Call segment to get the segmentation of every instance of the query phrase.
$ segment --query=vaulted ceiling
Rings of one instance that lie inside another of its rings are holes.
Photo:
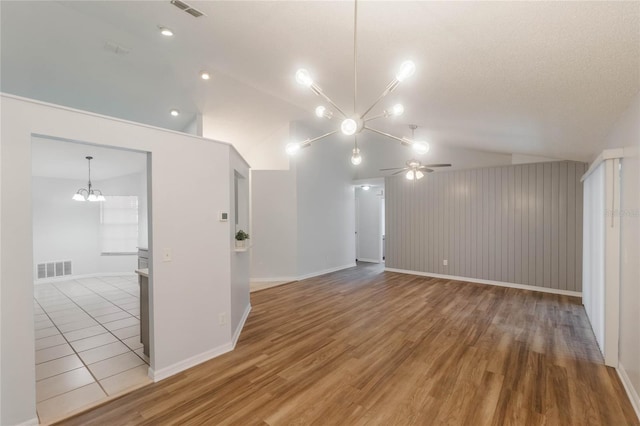
[[[261,142],[290,120],[313,120],[313,109],[321,100],[294,82],[293,74],[299,66],[309,69],[320,86],[350,113],[353,107],[353,3],[324,1],[274,2],[189,2],[207,15],[196,19],[166,1],[107,1],[61,2],[1,1],[1,90],[7,92],[181,131],[200,112],[211,136],[243,146]],[[358,25],[358,111],[367,107],[390,81],[401,61],[410,57],[417,65],[417,74],[397,89],[384,105],[403,102],[406,111],[403,116],[376,125],[400,135],[408,135],[407,123],[419,124],[422,134],[436,143],[506,153],[521,153],[587,161],[601,146],[607,132],[640,88],[640,2],[394,2],[360,1]],[[104,48],[111,41],[129,52],[121,55]],[[170,27],[176,34],[171,39],[160,35],[157,26]],[[205,82],[197,77],[201,70],[210,71],[213,79]],[[182,111],[178,118],[168,115],[173,107]]]

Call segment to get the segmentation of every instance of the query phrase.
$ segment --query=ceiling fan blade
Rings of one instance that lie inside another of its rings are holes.
[[[425,171],[429,173],[435,172],[433,171],[435,170],[428,168],[424,167],[426,168],[422,169],[420,169]]]
[[[395,170],[404,169],[400,167],[397,168],[389,168],[379,169],[379,171],[388,171]]]
[[[402,173],[406,171],[407,169],[405,168],[403,169],[402,169],[392,174],[393,175],[397,175]]]
[[[426,164],[422,166],[425,167],[450,167],[453,165],[449,164]]]

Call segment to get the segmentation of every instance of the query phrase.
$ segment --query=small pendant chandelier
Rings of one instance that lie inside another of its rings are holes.
[[[91,181],[91,176],[90,161],[94,158],[91,156],[84,157],[88,160],[88,187],[79,189],[74,196],[71,198],[76,201],[81,201],[100,202],[105,201],[105,198],[101,191],[97,189],[93,189]]]

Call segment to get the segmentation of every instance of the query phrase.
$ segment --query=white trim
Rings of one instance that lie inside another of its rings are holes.
[[[250,304],[248,304],[238,325],[232,337],[232,345],[233,349],[235,349],[237,342],[244,327],[246,321],[249,315],[252,308]]]
[[[233,346],[231,342],[229,342],[212,349],[186,359],[159,370],[154,370],[150,367],[148,371],[149,376],[155,383],[195,366],[233,350]]]
[[[356,259],[361,262],[374,263],[380,263],[382,262],[378,259],[360,258]]]
[[[620,178],[619,167],[620,161],[617,157],[610,161],[605,162],[605,209],[611,209],[610,217],[605,216],[605,263],[604,267],[605,277],[604,310],[605,320],[603,353],[606,365],[617,368],[619,360],[619,352],[620,288],[620,249],[621,217],[613,213],[620,210]]]
[[[33,418],[17,424],[14,426],[35,426],[40,424],[37,416],[34,418]]]
[[[639,420],[640,418],[640,398],[638,394],[626,372],[622,364],[618,361],[618,367],[616,370],[626,392]]]
[[[156,371],[155,371],[149,366],[148,373],[149,378],[156,382],[160,381],[188,369],[228,352],[232,351],[235,347],[242,330],[251,310],[251,305],[249,304],[246,308],[244,313],[233,335],[231,342],[219,346],[210,350],[178,362],[174,364]]]
[[[624,148],[617,148],[615,149],[606,149],[601,152],[594,160],[590,165],[588,169],[581,178],[580,181],[583,182],[600,164],[606,160],[611,159],[617,159],[624,158]]]
[[[249,280],[252,282],[260,283],[265,282],[280,282],[284,281],[289,282],[298,281],[298,277],[277,277],[257,278],[253,278],[253,277]]]
[[[250,165],[238,151],[232,143],[228,142],[211,139],[201,136],[174,130],[122,119],[100,114],[68,107],[56,104],[41,101],[11,94],[0,92],[0,98],[6,98],[61,110],[85,115],[141,127],[158,131],[180,135],[225,145],[227,145],[235,151],[243,162],[251,169]],[[52,136],[47,135],[33,134],[36,136],[43,136],[47,138],[52,138]],[[59,138],[57,139],[72,141],[67,139]]]
[[[355,267],[356,263],[354,262],[349,264],[324,270],[311,273],[299,276],[296,280],[302,280],[322,275],[353,267]]]
[[[37,279],[34,281],[34,285],[45,284],[49,283],[58,282],[88,278],[110,277],[123,276],[136,276],[135,272],[111,272],[109,273],[98,273],[75,275],[70,275]]]
[[[385,268],[385,271],[422,276],[467,282],[513,288],[532,291],[564,295],[578,297],[582,297],[582,293],[580,292],[534,286],[505,282],[473,278],[422,272],[391,268]]]
[[[357,264],[354,262],[349,264],[314,272],[308,274],[302,275],[295,277],[269,277],[259,278],[251,277],[250,280],[252,282],[273,282],[282,281],[291,282],[298,281],[322,275],[353,267]],[[371,262],[381,263],[377,261],[371,260]]]

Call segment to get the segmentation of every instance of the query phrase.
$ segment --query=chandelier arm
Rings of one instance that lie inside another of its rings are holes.
[[[382,118],[390,116],[386,113],[383,113],[372,117],[362,121],[366,122],[364,123],[375,120],[379,118]]]
[[[338,132],[338,130],[335,130],[317,137],[312,139],[308,139],[301,144],[305,145],[305,146],[310,144],[314,142],[332,135]]]
[[[362,114],[361,118],[364,119],[369,112],[386,96],[392,92],[398,86],[400,82],[395,77],[388,85],[383,92],[366,111]]]
[[[314,83],[310,86],[310,87],[313,92],[317,95],[323,98],[338,112],[345,118],[347,118],[347,115],[323,92],[321,88]]]
[[[382,131],[368,127],[365,126],[364,129],[368,130],[375,133],[379,134],[398,141],[402,143],[404,145],[409,145],[410,143],[409,141],[403,138],[398,137]]]

